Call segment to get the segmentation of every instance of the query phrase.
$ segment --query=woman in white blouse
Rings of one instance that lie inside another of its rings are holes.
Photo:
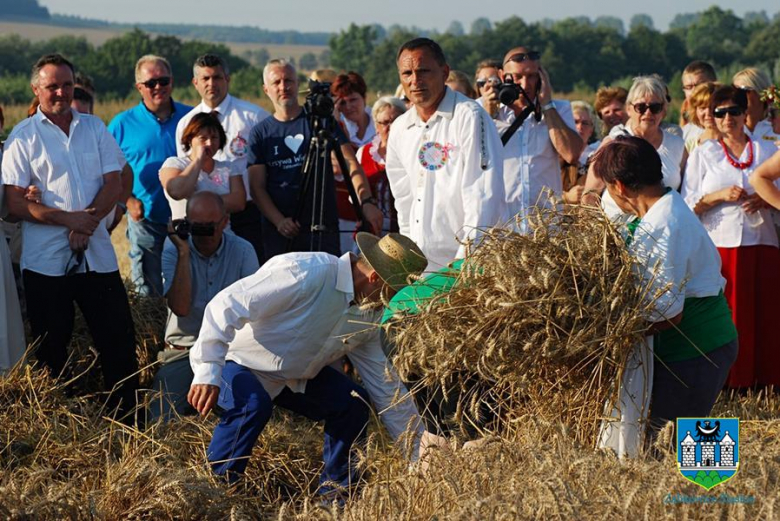
[[[186,200],[196,192],[207,190],[221,195],[227,211],[233,213],[244,209],[246,202],[246,194],[242,179],[242,173],[230,161],[217,161],[212,157],[225,146],[227,140],[226,135],[216,115],[209,113],[203,113],[195,115],[186,127],[181,138],[184,150],[189,153],[188,157],[170,157],[163,164],[158,174],[171,208],[172,219],[183,219],[186,215]]]
[[[776,152],[776,148],[768,142],[752,138],[744,129],[748,102],[744,91],[731,86],[717,88],[712,96],[713,115],[722,138],[701,143],[691,154],[682,193],[686,202],[699,217],[719,251],[722,262],[722,273],[727,281],[725,292],[739,334],[740,352],[727,381],[729,387],[751,387],[755,385],[780,385],[780,339],[775,330],[777,296],[780,292],[780,251],[770,209],[750,185],[750,179],[756,168]]]
[[[668,102],[666,85],[657,75],[636,77],[627,96],[626,106],[629,119],[626,124],[613,127],[608,136],[602,140],[602,145],[621,135],[635,136],[646,140],[655,148],[661,159],[664,185],[675,190],[679,190],[684,172],[687,155],[683,139],[668,132],[660,127],[668,107]],[[593,194],[603,194],[602,205],[606,213],[612,218],[626,216],[615,203],[610,194],[605,189],[605,183],[591,172],[587,178],[582,200],[587,204],[593,204],[597,201],[591,198]]]

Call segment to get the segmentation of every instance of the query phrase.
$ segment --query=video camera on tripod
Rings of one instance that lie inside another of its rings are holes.
[[[331,83],[309,80],[309,85],[304,104],[304,108],[311,133],[311,137],[307,146],[302,172],[302,179],[295,218],[299,223],[307,210],[307,202],[311,200],[310,211],[310,251],[320,251],[324,233],[335,233],[325,223],[326,191],[327,175],[333,176],[331,165],[331,154],[335,155],[343,175],[348,193],[356,215],[361,224],[360,231],[372,231],[363,213],[359,198],[354,187],[349,167],[338,142],[334,135],[338,128],[338,123],[333,114],[335,105],[331,95]],[[288,249],[292,248],[292,240],[288,244]]]

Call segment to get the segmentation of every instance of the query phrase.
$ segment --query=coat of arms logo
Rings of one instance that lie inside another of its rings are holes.
[[[739,466],[739,418],[677,418],[677,462],[679,470],[685,478],[703,487],[708,490],[727,481],[736,474]]]

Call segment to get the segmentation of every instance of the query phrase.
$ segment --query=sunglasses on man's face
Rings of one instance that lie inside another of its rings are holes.
[[[663,103],[637,103],[633,105],[634,110],[640,114],[644,114],[648,109],[653,115],[658,114],[662,111],[664,107]]]
[[[511,61],[511,62],[522,63],[528,60],[533,61],[538,61],[542,55],[536,51],[531,51],[526,53],[518,53],[514,54],[507,59],[504,63],[505,64]]]
[[[477,87],[481,89],[485,87],[488,83],[494,86],[499,85],[501,82],[500,78],[499,78],[495,76],[494,77],[483,79],[478,79],[476,82]]]
[[[714,117],[719,119],[724,118],[727,114],[733,117],[740,116],[744,114],[744,110],[740,107],[736,106],[730,106],[726,107],[721,107],[714,109],[713,113]]]
[[[150,90],[155,89],[158,85],[162,87],[167,87],[171,82],[171,77],[160,77],[152,79],[140,83]]]

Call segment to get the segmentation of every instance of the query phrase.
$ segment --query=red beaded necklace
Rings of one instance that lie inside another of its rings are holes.
[[[739,162],[738,158],[734,158],[729,151],[723,139],[718,140],[725,154],[727,160],[732,166],[741,170],[748,168],[753,164],[754,158],[754,153],[751,140],[749,136],[745,136],[747,137],[747,145],[749,154],[747,162]]]

